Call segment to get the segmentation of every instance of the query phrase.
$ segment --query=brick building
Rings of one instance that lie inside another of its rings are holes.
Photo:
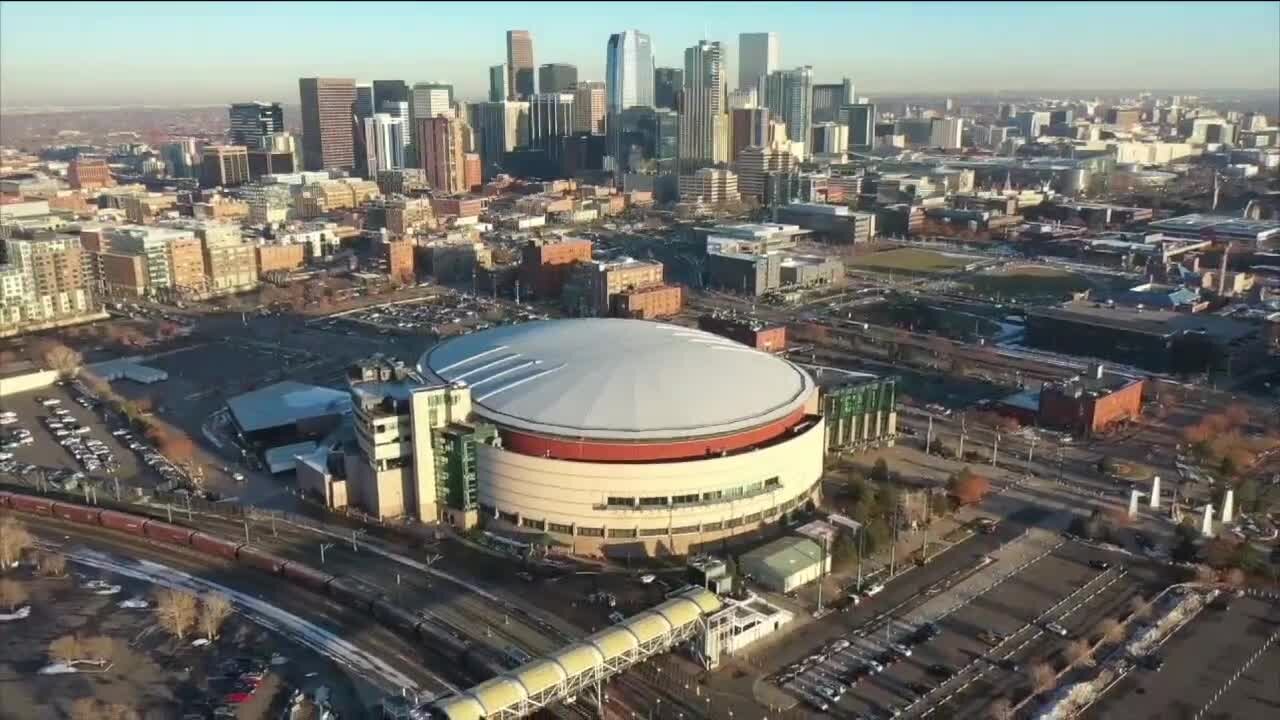
[[[625,290],[611,296],[610,314],[617,317],[648,320],[673,316],[679,313],[683,306],[683,288],[675,285],[662,285],[658,286]]]
[[[457,217],[478,216],[484,211],[488,204],[488,198],[478,197],[456,196],[452,197],[434,197],[431,201],[433,209],[437,216],[453,216]]]
[[[766,352],[780,352],[786,348],[786,326],[770,326],[754,317],[732,314],[708,314],[699,317],[698,324],[700,329],[717,334]]]
[[[411,285],[416,280],[414,244],[408,241],[392,241],[381,244],[382,259],[385,263],[388,275],[392,280]]]
[[[78,157],[69,163],[67,179],[72,188],[79,189],[96,189],[114,185],[106,159]]]
[[[300,243],[294,244],[268,245],[256,245],[256,252],[258,269],[261,276],[273,272],[288,272],[305,266],[307,245]]]
[[[520,283],[525,292],[532,292],[535,297],[542,299],[559,298],[569,273],[575,263],[591,261],[592,244],[588,240],[568,240],[567,241],[539,244],[531,242],[523,248],[520,270]]]
[[[1095,366],[1088,376],[1057,383],[1045,384],[1041,389],[1039,401],[1039,420],[1045,426],[1067,430],[1082,436],[1089,436],[1103,431],[1118,422],[1135,419],[1140,416],[1144,380],[1106,373],[1101,366]]]

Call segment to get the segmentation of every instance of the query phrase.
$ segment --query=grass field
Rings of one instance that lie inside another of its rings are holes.
[[[976,256],[963,256],[943,254],[935,251],[913,248],[898,248],[855,257],[847,263],[852,267],[865,270],[891,272],[938,273],[957,270],[982,259]]]
[[[1091,284],[1083,276],[1069,271],[1051,267],[1028,265],[1020,265],[976,274],[966,280],[977,293],[1011,299],[1022,298],[1066,298],[1070,293],[1088,289]]]

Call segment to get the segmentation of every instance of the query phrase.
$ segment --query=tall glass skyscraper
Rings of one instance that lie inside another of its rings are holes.
[[[727,146],[725,110],[725,67],[723,47],[719,42],[702,41],[684,51],[684,97],[680,114],[680,138],[678,151],[682,173],[718,163],[727,161]]]
[[[608,152],[614,159],[614,169],[621,170],[619,121],[621,112],[630,107],[654,107],[654,65],[652,44],[648,35],[632,30],[611,35],[607,45],[606,70],[606,130],[608,137]]]
[[[772,72],[766,77],[764,103],[774,117],[786,122],[788,138],[793,142],[803,143],[806,151],[811,143],[812,112],[811,108],[813,71],[810,65],[790,70],[783,70]]]

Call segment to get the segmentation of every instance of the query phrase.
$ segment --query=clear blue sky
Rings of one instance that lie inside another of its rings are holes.
[[[1223,88],[1269,89],[1280,86],[1280,2],[1110,3],[653,3],[596,1],[583,3],[179,3],[0,3],[0,103],[7,107],[53,104],[216,104],[254,98],[296,103],[298,76],[452,81],[462,97],[477,97],[485,91],[487,66],[505,61],[504,30],[519,27],[533,32],[535,61],[577,64],[582,79],[603,79],[605,44],[610,33],[633,28],[651,34],[659,65],[679,65],[682,49],[704,37],[725,42],[730,50],[730,78],[736,85],[736,39],[739,32],[778,31],[783,66],[813,64],[819,82],[852,76],[859,92],[949,92],[1036,89]]]

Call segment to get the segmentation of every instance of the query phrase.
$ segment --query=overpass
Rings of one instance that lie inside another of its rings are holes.
[[[665,652],[698,634],[704,627],[704,617],[720,609],[722,604],[716,595],[702,588],[692,588],[679,593],[650,610],[642,612],[544,657],[539,658],[457,694],[434,702],[430,707],[431,717],[441,720],[508,720],[525,717],[537,711],[589,691],[599,703],[601,684],[633,665]]]

